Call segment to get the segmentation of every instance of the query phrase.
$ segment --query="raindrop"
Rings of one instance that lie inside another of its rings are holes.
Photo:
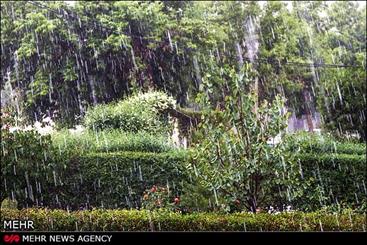
[[[140,181],[143,181],[142,172],[140,165],[138,166],[139,172],[139,177]]]
[[[57,182],[56,173],[53,169],[52,173],[53,171],[53,177],[55,186],[57,186]]]
[[[319,220],[320,228],[321,232],[323,232],[323,226],[321,220]]]
[[[167,34],[168,37],[171,50],[173,50],[173,46],[171,38],[170,32],[168,29]]]
[[[364,189],[365,194],[367,195],[367,191],[366,186],[364,180],[362,180],[362,184]]]
[[[340,88],[338,82],[336,83],[339,99],[341,104],[343,104],[343,100]]]
[[[217,194],[216,189],[212,190],[214,191],[215,202],[218,207],[219,205]]]
[[[301,166],[301,162],[302,161],[298,160],[299,164],[299,170],[301,177],[301,179],[304,179],[302,165]]]

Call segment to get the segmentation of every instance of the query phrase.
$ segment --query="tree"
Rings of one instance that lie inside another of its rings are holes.
[[[320,34],[319,40],[322,46],[323,56],[326,62],[331,63],[343,64],[350,67],[339,68],[320,70],[319,83],[317,87],[317,98],[318,108],[322,113],[325,129],[340,135],[347,133],[357,133],[362,140],[366,141],[366,62],[366,20],[365,15],[366,11],[365,6],[360,9],[356,3],[348,2],[333,3],[327,11],[328,18],[323,25],[325,26],[324,32]]]
[[[352,122],[332,118],[325,105],[329,103],[322,100],[329,95],[338,100],[340,89],[341,97],[365,97],[363,80],[365,76],[365,11],[352,2],[337,2],[329,5],[324,2],[293,2],[291,6],[283,2],[268,2],[261,7],[257,2],[244,1],[222,2],[88,2],[82,1],[70,6],[63,1],[22,3],[14,1],[1,3],[1,67],[2,89],[5,84],[15,90],[23,97],[25,110],[32,121],[47,111],[59,110],[60,120],[75,124],[89,106],[121,99],[138,90],[146,91],[152,88],[165,91],[176,99],[180,106],[195,106],[194,99],[199,92],[203,74],[209,73],[223,80],[221,68],[232,67],[239,73],[242,66],[249,57],[252,38],[247,27],[250,19],[254,23],[258,48],[252,63],[257,72],[259,100],[273,100],[278,93],[287,98],[287,107],[298,116],[307,114],[310,129],[312,125],[311,115],[318,109],[323,112],[325,121],[331,131],[340,130],[339,123],[347,130],[355,130],[365,123],[364,103],[359,104],[354,112],[347,107],[336,109],[343,118],[352,117]],[[345,81],[329,86],[328,78],[335,75],[334,71],[311,65],[306,66],[299,63],[359,65],[361,69],[340,68],[345,75],[337,75]],[[226,96],[223,91],[215,89],[212,99]]]
[[[256,213],[257,208],[269,203],[267,202],[274,185],[278,186],[288,192],[288,199],[298,194],[293,191],[290,184],[297,181],[293,160],[287,154],[282,143],[272,145],[268,144],[269,140],[285,131],[287,115],[283,110],[285,101],[277,95],[272,104],[263,101],[256,112],[254,108],[257,97],[253,94],[249,95],[248,90],[253,78],[253,73],[248,66],[243,73],[237,74],[234,69],[226,72],[231,79],[227,81],[229,92],[222,102],[223,107],[214,109],[207,96],[210,92],[212,81],[209,75],[205,76],[202,93],[200,99],[204,107],[203,114],[204,118],[200,125],[199,131],[202,136],[195,147],[197,150],[189,167],[196,175],[201,183],[212,191],[218,202],[218,196],[223,196],[228,206],[235,204]],[[224,82],[220,85],[224,87]]]

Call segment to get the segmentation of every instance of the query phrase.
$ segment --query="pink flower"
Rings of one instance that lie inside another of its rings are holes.
[[[180,201],[179,197],[175,197],[174,199],[174,203],[177,204],[181,203],[180,202]]]

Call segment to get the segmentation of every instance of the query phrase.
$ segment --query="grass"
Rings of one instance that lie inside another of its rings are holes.
[[[72,133],[67,130],[58,131],[52,135],[52,141],[55,146],[60,149],[60,152],[72,151],[80,153],[97,152],[135,151],[140,152],[155,152],[160,153],[175,150],[175,147],[167,136],[152,134],[145,132],[130,133],[111,129],[112,130],[97,131],[87,130],[80,133]]]

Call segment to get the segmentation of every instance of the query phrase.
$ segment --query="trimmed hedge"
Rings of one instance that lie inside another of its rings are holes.
[[[40,231],[365,231],[366,227],[366,214],[347,213],[341,214],[332,214],[317,212],[312,213],[294,212],[285,212],[277,214],[260,213],[256,214],[246,213],[220,214],[216,213],[196,213],[183,215],[177,212],[159,211],[150,212],[145,210],[141,211],[135,210],[99,210],[68,212],[63,210],[29,209],[18,210],[4,209],[1,216],[1,224],[6,220],[16,219],[23,220],[28,219],[34,221],[35,230]]]
[[[364,155],[366,154],[366,144],[358,143],[348,143],[336,142],[332,143],[332,142],[323,143],[319,142],[309,142],[309,143],[302,145],[302,150],[305,152],[324,153],[343,154]]]
[[[83,208],[99,207],[108,208],[137,208],[141,206],[143,192],[154,185],[168,186],[174,195],[179,195],[182,188],[182,182],[187,178],[183,166],[185,159],[185,155],[180,152],[156,153],[126,152],[116,152],[112,153],[92,153],[80,156],[72,160],[68,170],[64,176],[60,176],[65,182],[60,190],[65,194],[58,197],[61,207],[70,207],[74,209]]]
[[[30,173],[34,176],[42,176],[39,178],[29,178],[29,185],[25,185],[26,181],[23,172],[28,170],[26,165],[18,165],[16,176],[11,165],[1,168],[4,170],[9,169],[6,173],[7,186],[1,181],[1,201],[7,197],[16,199],[20,208],[35,206],[54,208],[72,209],[74,210],[97,207],[110,208],[135,208],[140,207],[143,192],[154,185],[169,186],[170,190],[173,195],[178,195],[181,193],[182,183],[187,177],[183,168],[185,160],[185,155],[179,151],[171,151],[164,153],[128,152],[94,153],[84,154],[67,159],[69,156],[65,154],[65,162],[58,162],[56,166],[47,171],[42,168],[34,168]],[[30,199],[25,190],[26,187],[33,190],[34,194],[37,194],[34,199]]]
[[[44,173],[45,178],[38,180],[42,187],[41,197],[38,201],[39,206],[54,208],[82,209],[95,207],[114,208],[135,208],[141,206],[143,192],[154,185],[164,186],[169,185],[172,195],[180,196],[184,190],[182,186],[189,179],[188,174],[184,167],[189,153],[185,151],[173,151],[175,152],[159,153],[121,152],[109,153],[91,153],[72,158],[64,169],[59,167],[54,176],[50,173]],[[346,203],[357,209],[366,202],[366,196],[363,184],[366,174],[366,156],[361,155],[332,154],[328,155],[298,154],[304,180],[310,182],[300,198],[292,200],[292,206],[304,210],[319,210],[320,206]],[[284,197],[278,197],[275,189],[273,200],[269,205],[273,205],[285,203]],[[22,199],[23,187],[14,192],[18,201]],[[13,180],[25,180],[22,175],[13,176],[7,176]],[[11,198],[11,188],[6,191],[2,187],[2,193]],[[28,200],[29,207],[38,203]],[[23,203],[19,203],[19,207],[27,207]],[[36,171],[32,174],[42,174]]]
[[[366,170],[367,166],[366,159],[366,155],[331,154],[310,154],[301,154],[297,156],[298,157],[304,180],[311,180],[310,184],[306,190],[305,194],[298,202],[297,206],[307,208],[312,210],[323,205],[328,205],[345,203],[352,204],[356,208],[365,203],[367,198],[365,186],[366,182]]]
[[[311,134],[307,132],[298,132],[300,133],[291,134],[286,137],[285,142],[286,140],[288,150],[292,152],[299,151],[302,153],[322,153],[345,154],[362,155],[366,155],[366,143],[358,143],[349,141],[345,141],[341,142],[332,137],[328,135],[323,135]]]
[[[59,172],[67,162],[68,158],[64,155],[58,154],[58,149],[52,145],[50,135],[40,135],[37,131],[33,130],[26,131],[18,130],[11,132],[5,128],[1,130],[1,138],[0,142],[1,152],[1,166],[0,171],[1,175],[0,188],[0,202],[7,198],[15,198],[19,206],[24,207],[30,206],[34,204],[42,204],[46,199],[54,198],[52,190],[45,192],[49,186],[54,186],[53,172]]]
[[[97,131],[87,130],[78,134],[73,134],[68,131],[63,131],[52,134],[52,142],[54,146],[64,152],[75,152],[78,154],[90,152],[110,152],[125,151],[148,152],[166,152],[176,149],[170,140],[167,135],[163,135],[151,134],[143,131],[135,133],[124,132],[119,130],[109,130]]]

